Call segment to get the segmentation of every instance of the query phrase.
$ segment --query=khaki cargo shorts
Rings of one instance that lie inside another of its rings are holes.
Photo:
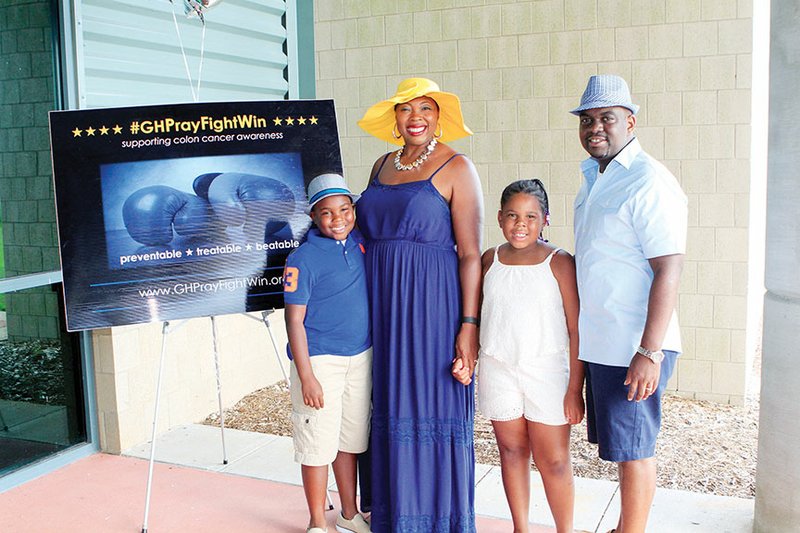
[[[296,462],[308,466],[324,466],[332,463],[339,451],[356,454],[366,451],[368,446],[371,412],[372,368],[372,347],[361,353],[353,356],[315,355],[310,358],[312,369],[323,390],[324,408],[317,410],[304,404],[301,383],[294,363],[292,363],[290,380],[291,388],[293,438]]]

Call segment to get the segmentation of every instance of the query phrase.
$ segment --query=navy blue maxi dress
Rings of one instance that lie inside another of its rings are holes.
[[[449,205],[432,183],[432,179],[452,158],[425,180],[395,185],[383,185],[375,175],[357,205],[358,224],[367,242],[366,264],[371,306],[373,341],[373,411],[371,440],[372,482],[372,504],[371,527],[374,533],[475,532],[474,503],[473,386],[463,386],[451,376],[456,334],[460,325],[461,301],[458,265]]]

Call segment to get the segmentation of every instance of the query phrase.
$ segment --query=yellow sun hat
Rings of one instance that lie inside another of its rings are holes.
[[[408,78],[399,84],[395,95],[374,105],[368,109],[358,124],[366,132],[382,140],[398,145],[404,145],[403,138],[397,139],[392,135],[396,124],[394,108],[397,104],[408,102],[418,97],[425,96],[432,98],[437,104],[439,108],[439,119],[438,124],[441,129],[441,136],[438,140],[442,142],[447,142],[474,134],[464,123],[459,98],[454,94],[441,91],[437,83],[425,78]]]

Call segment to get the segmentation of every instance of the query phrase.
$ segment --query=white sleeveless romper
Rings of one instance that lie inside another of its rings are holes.
[[[496,247],[493,262],[484,277],[481,317],[479,371],[477,383],[479,411],[487,418],[498,421],[508,421],[524,416],[527,420],[552,425],[566,425],[563,404],[569,380],[569,340],[564,309],[559,286],[549,266],[556,249],[543,261],[536,265],[507,265],[500,262]]]

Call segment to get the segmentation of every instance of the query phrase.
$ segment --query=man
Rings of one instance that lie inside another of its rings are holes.
[[[626,81],[616,75],[591,76],[579,106],[570,112],[580,117],[579,139],[590,157],[580,165],[585,179],[574,203],[575,253],[580,304],[579,328],[581,357],[586,369],[588,440],[599,445],[600,458],[618,463],[621,497],[621,510],[616,533],[644,532],[656,485],[655,441],[660,428],[661,397],[681,349],[675,306],[685,250],[687,226],[687,199],[673,175],[664,166],[643,151],[635,134],[637,105],[633,104]]]

